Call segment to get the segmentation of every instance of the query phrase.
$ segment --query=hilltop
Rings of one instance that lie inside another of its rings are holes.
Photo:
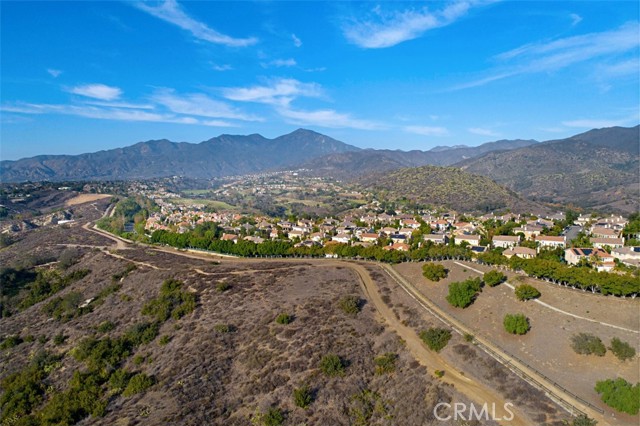
[[[582,207],[633,211],[637,210],[640,197],[638,183],[640,126],[630,128],[617,127],[593,130],[566,139],[549,141],[510,151],[492,152],[475,159],[466,160],[455,165],[468,172],[486,176],[532,200],[565,204],[571,203]]]
[[[372,174],[363,177],[358,180],[358,184],[363,190],[367,190],[380,194],[382,199],[399,200],[405,198],[416,203],[448,208],[460,211],[474,211],[483,212],[504,209],[510,209],[514,211],[534,211],[541,210],[540,206],[523,199],[515,193],[486,177],[475,175],[453,167],[422,166]]]

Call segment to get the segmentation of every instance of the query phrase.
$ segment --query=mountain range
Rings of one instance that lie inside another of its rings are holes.
[[[222,135],[197,144],[164,140],[141,142],[128,147],[77,155],[44,155],[12,161],[0,161],[0,182],[83,180],[119,180],[152,178],[178,175],[191,178],[209,178],[247,174],[265,171],[304,168],[311,175],[332,177],[344,180],[354,180],[372,173],[390,172],[394,188],[400,187],[402,178],[411,180],[407,174],[393,175],[394,170],[428,165],[456,167],[475,175],[482,175],[534,201],[616,210],[633,211],[638,208],[639,193],[640,125],[630,128],[616,127],[593,130],[564,139],[541,142],[533,140],[502,140],[471,147],[460,145],[434,148],[428,151],[409,151],[362,149],[303,128],[271,140],[260,135]],[[415,170],[416,175],[426,176],[424,170]]]
[[[53,181],[70,180],[119,180],[152,178],[178,175],[193,178],[206,178],[239,175],[298,165],[313,158],[360,149],[312,131],[300,129],[288,134],[272,139],[268,139],[258,134],[246,135],[222,135],[197,144],[182,142],[178,143],[165,140],[154,140],[138,143],[128,147],[77,155],[44,155],[12,161],[0,161],[0,180],[4,182],[49,180]]]
[[[258,134],[246,135],[222,135],[197,144],[183,142],[177,143],[165,139],[140,142],[128,147],[76,155],[44,155],[12,161],[0,161],[0,178],[1,182],[83,180],[119,180],[163,177],[177,175],[193,178],[208,178],[239,175],[300,166],[311,169],[320,174],[338,177],[344,170],[350,177],[368,172],[426,165],[448,165],[492,151],[518,148],[536,143],[536,141],[500,141],[488,143],[477,147],[439,147],[430,151],[364,150],[310,130],[299,129],[291,133],[272,139],[266,138]],[[369,164],[378,164],[377,168],[368,168]]]

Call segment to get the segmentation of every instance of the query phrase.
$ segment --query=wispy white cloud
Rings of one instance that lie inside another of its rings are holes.
[[[523,74],[553,72],[578,64],[596,60],[608,60],[637,52],[640,42],[638,35],[640,31],[640,22],[630,22],[612,30],[575,36],[549,41],[527,44],[497,55],[494,59],[499,63],[499,67],[489,72],[487,76],[465,83],[454,86],[450,90],[457,90],[481,86],[496,81]],[[633,58],[620,63],[619,71],[632,72],[633,63],[638,64],[637,55]]]
[[[572,26],[574,26],[581,22],[583,19],[580,15],[573,13],[572,12],[569,16],[572,22]]]
[[[304,83],[294,79],[272,79],[267,85],[247,87],[225,88],[222,92],[224,97],[230,100],[261,103],[273,105],[286,106],[297,97],[320,97],[323,93],[322,88],[317,83]]]
[[[278,59],[268,62],[260,64],[265,68],[272,67],[292,67],[297,65],[297,63],[294,58],[291,58],[287,59]]]
[[[103,84],[85,84],[87,85],[82,85],[71,88],[68,91],[71,93],[83,96],[102,100],[107,101],[111,101],[119,98],[122,94],[122,90],[117,87],[108,86]]]
[[[173,112],[179,114],[199,116],[204,117],[233,119],[245,121],[263,121],[260,117],[244,114],[226,103],[212,99],[205,95],[198,93],[181,95],[170,89],[161,89],[151,96],[151,100],[156,103],[163,106]]]
[[[291,34],[291,36],[293,43],[295,47],[301,47],[303,43],[302,43],[301,39],[296,36],[296,34]]]
[[[145,2],[139,2],[133,3],[137,8],[147,13],[160,19],[175,25],[184,30],[189,31],[192,35],[198,39],[212,43],[233,47],[244,47],[256,44],[259,40],[253,37],[245,38],[235,38],[221,33],[211,28],[204,23],[196,20],[188,15],[175,0],[166,0],[157,6],[152,6]]]
[[[612,63],[605,63],[599,64],[596,68],[596,74],[601,77],[609,78],[614,77],[622,77],[631,75],[637,77],[640,73],[640,61],[637,57],[633,59],[630,59]]]
[[[636,22],[629,22],[614,30],[597,33],[592,33],[560,39],[549,42],[531,44],[525,45],[499,55],[495,58],[502,61],[515,60],[521,60],[525,62],[521,68],[522,71],[533,72],[546,72],[565,68],[574,64],[605,56],[622,54],[637,49],[640,45],[640,39],[637,35],[640,31],[640,24]]]
[[[636,112],[621,118],[613,119],[604,119],[600,118],[592,119],[589,118],[564,121],[563,120],[562,125],[567,127],[574,128],[590,129],[632,125],[637,125],[640,121],[640,112],[638,112],[636,107]]]
[[[427,136],[435,136],[440,137],[449,135],[449,130],[443,127],[423,126],[407,126],[402,129],[406,132]]]
[[[558,127],[541,127],[543,128],[539,128],[539,130],[550,133],[561,133],[566,132],[566,128]]]
[[[277,112],[291,124],[315,126],[330,128],[350,128],[364,130],[376,130],[384,128],[382,124],[372,121],[354,118],[350,114],[340,113],[331,109],[327,109],[310,111],[296,110],[285,107],[277,109]]]
[[[200,120],[196,118],[187,116],[177,116],[173,114],[160,113],[140,110],[113,108],[107,108],[83,104],[76,105],[48,104],[16,103],[18,104],[5,104],[0,106],[0,111],[24,114],[57,114],[79,116],[87,118],[118,121],[137,122],[155,122],[181,124],[192,124],[221,127],[234,127],[234,124],[220,120]]]
[[[153,105],[147,103],[145,104],[140,103],[118,102],[112,102],[96,101],[89,100],[82,102],[85,104],[98,106],[112,108],[137,109],[147,110],[154,109]]]
[[[469,128],[468,131],[473,134],[484,136],[493,137],[498,137],[501,135],[500,134],[490,129],[485,128],[481,128],[475,127],[477,128]]]
[[[56,69],[55,69],[50,68],[46,70],[48,74],[49,74],[53,77],[56,78],[61,75],[63,71]]]
[[[510,72],[499,72],[495,74],[475,80],[460,84],[454,86],[449,89],[444,90],[449,91],[461,90],[470,88],[483,86],[489,83],[507,78],[519,73],[512,71]]]
[[[349,42],[363,48],[384,48],[393,46],[403,42],[417,38],[429,30],[450,25],[467,14],[471,8],[489,3],[490,1],[468,0],[451,2],[438,9],[434,10],[424,7],[418,10],[408,10],[383,13],[379,6],[373,10],[373,16],[366,20],[355,20],[343,25],[343,33]],[[436,1],[430,5],[440,5]]]
[[[224,64],[220,65],[216,64],[212,64],[212,69],[216,71],[226,71],[233,70],[233,66],[232,66],[228,64]]]

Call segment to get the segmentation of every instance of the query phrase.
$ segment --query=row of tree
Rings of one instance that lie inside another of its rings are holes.
[[[555,250],[541,251],[540,256],[533,259],[524,259],[514,256],[508,259],[497,251],[491,251],[478,255],[477,259],[482,263],[507,266],[514,270],[524,271],[527,275],[562,285],[602,294],[626,297],[636,297],[640,292],[640,281],[636,275],[628,273],[622,274],[603,271],[599,272],[589,267],[582,267],[570,266],[561,262]]]
[[[295,247],[292,242],[284,240],[267,240],[258,244],[251,241],[240,240],[236,243],[215,238],[211,234],[207,235],[192,231],[180,234],[163,230],[156,230],[151,236],[151,243],[164,244],[179,248],[194,248],[247,257],[274,256],[293,257],[298,256],[323,257],[330,255],[347,258],[357,258],[395,263],[411,260],[426,260],[452,258],[470,260],[473,254],[467,247],[435,245],[429,242],[422,247],[407,252],[395,250],[386,250],[380,246],[370,246],[366,247],[346,244],[330,244],[324,247],[318,246],[307,247],[303,246]]]

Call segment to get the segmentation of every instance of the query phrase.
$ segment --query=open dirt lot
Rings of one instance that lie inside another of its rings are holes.
[[[540,300],[561,310],[591,319],[596,322],[579,319],[553,310],[534,302],[519,302],[510,288],[503,284],[493,288],[485,287],[473,304],[465,309],[454,308],[445,300],[449,283],[479,276],[473,269],[484,271],[491,269],[471,263],[466,266],[461,266],[451,261],[442,262],[449,271],[448,279],[435,283],[421,276],[421,263],[407,263],[396,266],[397,270],[442,309],[462,322],[480,335],[490,340],[507,352],[514,355],[556,382],[591,403],[604,409],[608,416],[614,415],[614,424],[638,424],[638,418],[615,413],[600,401],[598,394],[593,389],[596,381],[610,378],[623,377],[634,384],[638,381],[640,373],[638,357],[622,363],[610,351],[603,357],[576,355],[569,345],[571,336],[580,332],[592,333],[600,337],[606,345],[615,336],[640,349],[639,334],[596,323],[601,322],[640,331],[639,321],[640,300],[620,299],[581,292],[530,279],[524,280],[539,289],[542,294]],[[501,321],[506,313],[524,313],[530,320],[532,329],[524,336],[514,336],[505,332]],[[510,282],[516,284],[516,275],[508,273]]]
[[[70,199],[65,202],[66,206],[73,206],[91,202],[112,197],[112,195],[106,194],[80,194]]]

